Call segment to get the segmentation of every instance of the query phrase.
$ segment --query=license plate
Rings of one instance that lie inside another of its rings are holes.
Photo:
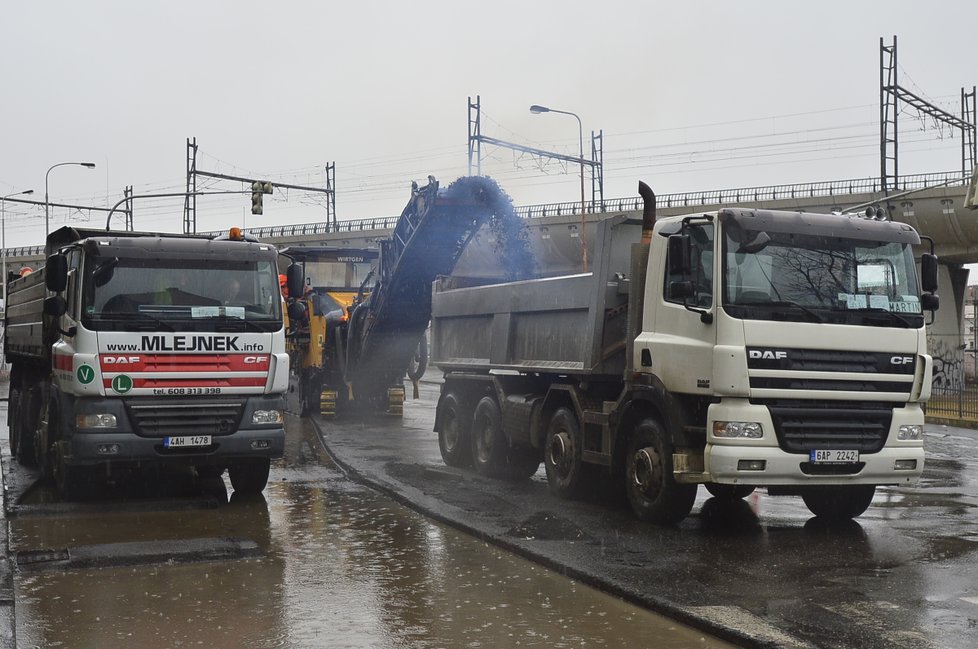
[[[859,462],[859,451],[855,450],[810,450],[810,462],[818,464],[851,463]]]
[[[164,437],[163,444],[165,448],[192,447],[205,447],[211,445],[211,435],[199,435],[197,436],[182,436]]]

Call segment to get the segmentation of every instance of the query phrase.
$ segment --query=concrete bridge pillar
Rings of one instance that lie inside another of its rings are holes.
[[[966,304],[966,293],[969,271],[961,264],[952,263],[941,265],[939,279],[939,294],[942,302],[933,323],[927,327],[928,351],[934,360],[933,386],[935,390],[961,390],[965,385],[965,343],[963,326]]]

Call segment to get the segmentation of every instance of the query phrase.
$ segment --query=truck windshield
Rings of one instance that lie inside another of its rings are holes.
[[[734,240],[729,233],[724,237],[723,308],[730,316],[748,319],[823,322],[889,327],[919,328],[923,322],[912,249],[909,244],[774,232],[763,233],[746,244]]]
[[[276,265],[272,260],[176,260],[96,256],[86,258],[81,313],[83,325],[94,330],[206,330],[274,331],[282,326],[281,298]]]

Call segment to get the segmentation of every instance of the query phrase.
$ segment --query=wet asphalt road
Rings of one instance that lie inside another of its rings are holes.
[[[52,486],[10,460],[5,443],[0,443],[4,474],[7,553],[0,597],[0,647],[348,647],[352,648],[537,647],[643,647],[724,649],[728,644],[585,585],[425,517],[353,481],[330,460],[311,421],[288,418],[286,457],[274,463],[269,485],[262,498],[236,499],[221,479],[198,480],[188,471],[126,476],[101,484],[77,502],[63,503],[54,498]],[[0,421],[6,421],[5,402],[0,402]]]
[[[718,632],[728,631],[744,645],[779,647],[821,647],[973,649],[978,642],[978,431],[931,425],[926,430],[927,463],[922,481],[915,488],[879,488],[869,511],[852,523],[831,528],[811,516],[799,497],[770,497],[762,490],[731,506],[700,492],[692,516],[673,529],[636,522],[623,504],[596,496],[584,502],[566,502],[549,495],[542,468],[530,481],[516,484],[488,479],[443,465],[432,425],[438,385],[423,382],[421,400],[406,403],[404,422],[376,418],[358,423],[314,419],[332,457],[363,481],[436,518],[647,607]]]
[[[691,632],[561,577],[567,575],[746,646],[972,649],[978,645],[978,491],[978,432],[929,425],[925,442],[928,461],[923,482],[915,488],[880,489],[867,514],[847,526],[826,529],[797,498],[771,498],[762,490],[731,508],[701,493],[691,517],[674,529],[635,522],[625,506],[596,495],[582,502],[560,501],[549,494],[542,469],[529,481],[517,484],[487,479],[442,465],[432,424],[438,383],[424,382],[420,400],[406,403],[404,421],[384,417],[291,421],[287,458],[275,464],[264,498],[244,502],[229,498],[222,480],[200,482],[178,474],[107,485],[90,500],[66,505],[3,454],[10,545],[7,557],[16,566],[0,591],[0,646],[22,646],[282,646],[417,647],[517,645],[524,646],[720,646],[703,633]],[[419,516],[348,480],[351,476],[428,515]],[[533,558],[537,565],[523,563],[505,550]],[[121,503],[114,488],[136,495]],[[471,533],[461,535],[431,518]]]

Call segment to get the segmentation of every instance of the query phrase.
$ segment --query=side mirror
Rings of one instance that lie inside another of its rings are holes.
[[[302,298],[304,289],[304,275],[302,266],[294,263],[289,265],[286,272],[287,280],[287,286],[289,297],[296,298]]]
[[[923,291],[928,293],[932,293],[938,291],[938,257],[930,253],[924,253],[921,257],[921,283]]]
[[[55,318],[59,318],[67,312],[67,302],[62,296],[52,296],[45,299],[43,303],[43,311],[45,315]]]
[[[675,234],[668,237],[668,269],[670,274],[677,275],[684,275],[691,273],[691,241],[689,235],[685,234]]]
[[[45,281],[47,289],[56,293],[63,291],[67,285],[68,266],[67,257],[59,252],[48,257],[45,268]]]
[[[921,297],[921,306],[922,310],[934,312],[938,310],[939,306],[939,296],[934,293],[924,293]]]

